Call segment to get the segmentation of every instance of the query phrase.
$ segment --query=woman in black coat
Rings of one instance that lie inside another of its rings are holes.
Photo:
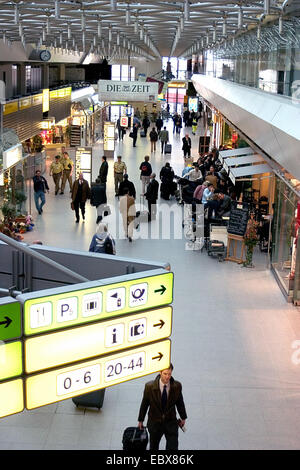
[[[171,169],[170,164],[171,163],[167,162],[160,172],[161,186],[160,188],[161,196],[164,199],[169,200],[170,195],[174,195],[174,189],[175,189],[173,180],[174,178],[174,172],[172,168]]]

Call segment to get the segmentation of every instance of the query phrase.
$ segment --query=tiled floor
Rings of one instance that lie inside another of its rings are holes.
[[[186,433],[180,433],[180,449],[298,449],[300,445],[300,365],[292,363],[293,341],[300,340],[300,311],[286,302],[267,266],[267,258],[255,252],[255,269],[245,269],[231,262],[220,263],[203,252],[185,250],[185,239],[136,240],[130,245],[126,239],[117,239],[117,255],[169,262],[175,275],[175,292],[172,340],[172,361],[174,365],[174,377],[182,382],[188,417]],[[103,409],[99,411],[76,409],[71,400],[64,401],[0,420],[0,449],[120,449],[124,427],[135,426],[144,384],[154,376],[147,377],[127,382],[107,389]],[[47,245],[83,250],[87,250],[95,228],[95,209],[88,205],[86,223],[75,224],[68,193],[54,197],[52,180],[47,177],[52,189],[41,217],[34,212],[35,230],[26,235],[26,241],[41,240]],[[116,155],[120,153],[127,164],[130,178],[135,182],[138,196],[141,190],[138,167],[144,156],[150,152],[149,140],[139,138],[135,150],[127,134],[124,142],[118,143]],[[151,164],[158,175],[164,161],[170,161],[176,174],[181,174],[183,163],[181,144],[181,137],[172,135],[173,151],[171,156],[162,156],[159,149],[151,157]],[[108,201],[118,211],[118,202],[114,197],[112,161],[109,161]],[[94,176],[98,173],[101,156],[101,146],[95,146]],[[176,237],[182,233],[182,226],[175,226]],[[175,211],[181,212],[181,207],[172,201]],[[197,155],[196,140],[193,136],[194,155]]]

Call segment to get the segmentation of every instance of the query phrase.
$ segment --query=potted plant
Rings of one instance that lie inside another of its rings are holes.
[[[43,151],[44,147],[43,143],[42,142],[42,137],[39,135],[37,135],[33,137],[32,142],[32,149],[33,153],[39,153]]]
[[[4,223],[7,223],[15,218],[16,214],[16,209],[14,205],[13,206],[10,202],[6,202],[1,206],[1,210],[4,218]]]
[[[254,213],[250,213],[250,218],[248,222],[246,232],[244,236],[244,243],[247,249],[246,254],[246,259],[243,263],[244,268],[245,267],[254,267],[253,262],[252,264],[253,255],[253,251],[258,241],[258,236],[257,232],[258,222],[255,221],[254,217]]]

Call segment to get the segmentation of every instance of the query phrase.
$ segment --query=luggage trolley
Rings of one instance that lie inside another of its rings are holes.
[[[217,256],[219,261],[220,262],[225,260],[228,234],[227,231],[227,226],[210,223],[210,227],[209,240],[207,246],[207,250],[208,256]]]

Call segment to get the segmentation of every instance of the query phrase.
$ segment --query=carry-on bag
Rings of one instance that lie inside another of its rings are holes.
[[[171,153],[172,151],[172,145],[167,143],[165,146],[165,153]]]
[[[138,427],[129,427],[124,430],[122,441],[124,451],[145,451],[148,443],[148,433],[146,428],[141,429]]]
[[[72,398],[73,403],[78,407],[89,408],[96,408],[101,409],[103,405],[105,393],[105,388],[103,389],[97,390],[78,396]]]

